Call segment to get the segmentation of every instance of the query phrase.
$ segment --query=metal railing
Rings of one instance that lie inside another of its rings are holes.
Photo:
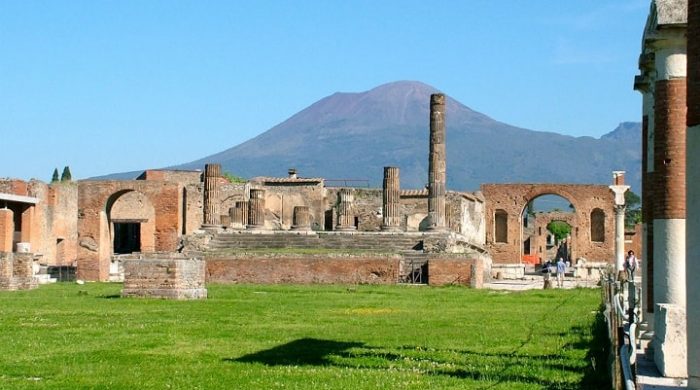
[[[635,379],[635,370],[637,347],[637,329],[640,319],[640,303],[638,298],[640,294],[639,287],[635,285],[634,281],[616,280],[612,272],[607,272],[602,278],[603,298],[605,305],[605,315],[613,360],[611,377],[613,389],[618,390],[624,389],[629,390],[636,390]]]

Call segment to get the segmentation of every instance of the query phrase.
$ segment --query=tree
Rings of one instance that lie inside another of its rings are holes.
[[[569,235],[571,231],[571,227],[568,223],[561,221],[552,221],[547,224],[547,230],[552,233],[555,237],[558,242],[565,238]]]
[[[55,183],[59,181],[59,174],[57,168],[55,168],[52,175],[51,183]]]
[[[233,175],[232,173],[228,172],[223,172],[221,176],[225,178],[231,183],[238,184],[242,184],[246,183],[246,179],[239,176]]]
[[[60,181],[62,182],[67,181],[71,181],[72,179],[72,177],[69,166],[65,166],[62,173]]]
[[[630,190],[625,192],[625,202],[626,206],[625,219],[625,227],[632,227],[641,222],[641,217],[642,213],[641,208],[641,198],[637,194]]]

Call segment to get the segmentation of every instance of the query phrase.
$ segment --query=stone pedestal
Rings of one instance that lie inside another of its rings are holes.
[[[38,282],[33,276],[33,254],[29,253],[22,253],[0,252],[0,290],[7,290],[12,291],[17,290],[32,289],[38,287]]]
[[[248,206],[248,219],[246,227],[249,229],[264,229],[265,225],[265,191],[261,189],[250,189],[250,200]]]
[[[676,377],[681,378],[687,376],[687,349],[686,326],[686,317],[684,308],[678,305],[668,304],[656,304],[655,316],[654,335],[652,342],[654,350],[654,360],[659,371],[664,377]]]
[[[383,213],[382,230],[387,231],[401,231],[401,219],[402,221],[400,206],[400,186],[399,167],[384,167],[383,194]]]
[[[445,217],[446,199],[446,158],[445,135],[445,94],[432,94],[430,104],[430,143],[429,158],[428,209],[428,225],[427,230],[438,231],[446,229]]]
[[[293,224],[290,230],[301,231],[307,231],[311,230],[310,211],[308,206],[295,206],[293,210]]]
[[[205,227],[215,227],[221,225],[220,218],[219,179],[221,176],[221,168],[220,164],[205,164],[204,180],[203,209],[204,220],[202,225]]]
[[[122,290],[122,297],[141,297],[175,299],[206,299],[207,293],[205,286],[205,261],[197,259],[177,259],[169,258],[155,259],[124,260],[124,286]]]
[[[338,222],[335,230],[348,231],[356,230],[353,211],[354,193],[352,189],[344,188],[338,192],[339,201],[338,208]]]

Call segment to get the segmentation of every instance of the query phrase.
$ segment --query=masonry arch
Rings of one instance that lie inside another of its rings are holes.
[[[135,181],[92,181],[78,182],[78,278],[89,280],[109,280],[111,257],[114,252],[115,223],[139,223],[139,248],[141,252],[165,251],[176,251],[183,222],[183,193],[181,184],[158,181],[139,180]],[[125,251],[133,251],[134,248],[126,248]]]
[[[523,226],[527,205],[536,198],[547,195],[555,195],[565,199],[572,207],[573,211],[569,216],[553,215],[543,221],[560,220],[572,226],[570,238],[567,243],[571,259],[585,258],[589,261],[610,262],[614,260],[613,230],[614,224],[613,218],[614,196],[607,186],[578,184],[485,184],[480,187],[485,199],[486,224],[486,246],[489,250],[495,264],[523,264],[524,246],[528,237],[523,237]],[[591,212],[597,208],[604,212],[602,234],[604,241],[591,241]],[[496,211],[501,215],[507,215],[507,242],[500,241],[496,235]],[[542,228],[544,234],[546,222]],[[532,248],[532,238],[529,244]],[[542,261],[547,260],[543,256]]]
[[[155,210],[151,201],[145,194],[135,190],[128,189],[119,191],[108,198],[105,209],[112,248],[112,254],[121,254],[137,252],[155,252]]]

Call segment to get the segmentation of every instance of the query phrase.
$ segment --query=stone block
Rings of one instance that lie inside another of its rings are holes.
[[[652,344],[654,351],[654,360],[659,371],[664,377],[687,377],[687,348],[686,315],[684,308],[673,304],[657,304],[654,316],[654,337]]]
[[[122,297],[145,297],[171,299],[204,299],[208,296],[205,286],[205,261],[197,259],[155,258],[150,259],[125,260],[123,264],[124,268],[124,286],[122,290]]]

